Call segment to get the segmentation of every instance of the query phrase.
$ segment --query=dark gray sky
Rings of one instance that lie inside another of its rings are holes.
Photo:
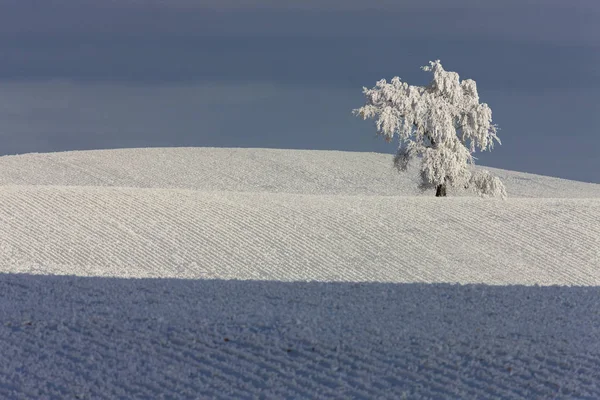
[[[351,110],[363,104],[361,86],[373,86],[378,79],[398,76],[412,84],[427,84],[429,76],[418,68],[433,59],[441,59],[446,68],[477,81],[481,99],[491,105],[503,144],[490,153],[478,154],[480,164],[600,183],[600,3],[596,0],[460,0],[451,2],[439,0],[313,0],[297,1],[273,0],[102,0],[0,0],[0,154],[103,148],[157,146],[238,146],[394,152],[395,146],[375,137],[372,124],[352,117]]]

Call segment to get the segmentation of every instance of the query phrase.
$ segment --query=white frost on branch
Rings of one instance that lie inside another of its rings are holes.
[[[473,173],[470,180],[471,187],[478,193],[484,196],[499,197],[506,198],[507,196],[506,190],[503,184],[499,178],[491,175],[487,170],[481,170]]]
[[[506,192],[500,180],[485,173],[473,173],[470,166],[474,164],[473,152],[491,150],[495,141],[501,143],[497,135],[497,127],[492,122],[492,111],[486,103],[480,103],[475,80],[468,79],[460,81],[458,73],[444,70],[439,59],[421,69],[433,73],[433,79],[427,87],[411,86],[395,77],[388,84],[385,79],[377,82],[373,89],[363,88],[366,99],[366,105],[352,112],[364,119],[371,118],[375,119],[377,133],[390,142],[396,134],[401,141],[394,163],[400,169],[404,171],[412,158],[421,158],[422,187],[435,187],[439,185],[446,185],[465,188],[470,187],[480,194],[505,197]]]

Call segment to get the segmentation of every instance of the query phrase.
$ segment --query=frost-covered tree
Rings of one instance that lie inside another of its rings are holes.
[[[352,112],[364,119],[371,118],[375,119],[376,131],[388,141],[392,140],[394,135],[398,135],[400,144],[393,162],[399,170],[405,171],[410,161],[415,158],[421,158],[421,185],[423,189],[436,188],[436,196],[446,196],[447,186],[473,189],[481,195],[506,197],[506,191],[502,182],[485,171],[475,171],[472,167],[474,160],[473,154],[476,149],[483,151],[493,149],[494,141],[501,142],[497,136],[497,127],[492,122],[492,111],[486,103],[480,103],[475,81],[469,79],[460,81],[458,73],[444,70],[439,59],[421,69],[433,73],[433,80],[425,87],[408,85],[395,76],[389,84],[385,80],[380,80],[373,89],[362,88],[366,98],[366,105]]]

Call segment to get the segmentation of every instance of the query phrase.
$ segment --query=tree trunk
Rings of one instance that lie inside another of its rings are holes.
[[[436,197],[445,197],[447,196],[446,187],[446,182],[442,183],[444,184],[439,184],[436,188]],[[427,137],[430,141],[431,145],[431,147],[436,147],[436,143],[435,142],[427,132]]]
[[[436,197],[446,197],[446,183],[445,183],[438,185],[436,189]]]

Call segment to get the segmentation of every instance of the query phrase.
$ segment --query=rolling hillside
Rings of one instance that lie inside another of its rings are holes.
[[[157,398],[401,398],[599,398],[600,385],[600,185],[494,169],[507,186],[509,200],[481,199],[468,192],[441,199],[418,191],[415,169],[401,175],[392,168],[390,154],[253,149],[161,148],[34,154],[0,157],[0,348],[0,395],[9,398]]]

